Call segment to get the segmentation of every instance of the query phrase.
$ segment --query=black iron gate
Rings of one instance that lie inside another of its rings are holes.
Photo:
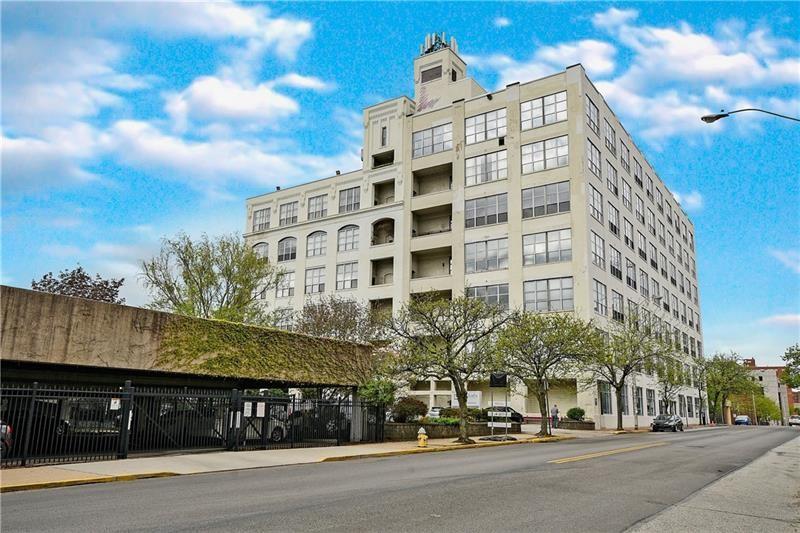
[[[147,454],[199,450],[245,450],[339,445],[358,442],[381,442],[383,438],[383,407],[349,399],[333,400],[299,399],[291,396],[278,398],[244,394],[237,390],[212,390],[134,387],[127,381],[125,386],[117,388],[83,388],[31,385],[2,385],[0,412],[2,445],[1,466],[15,466],[105,460],[127,457],[131,454]]]

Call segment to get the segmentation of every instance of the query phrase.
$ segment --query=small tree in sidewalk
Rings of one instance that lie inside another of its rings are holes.
[[[512,375],[527,384],[529,392],[536,395],[542,419],[539,435],[549,435],[548,412],[548,392],[546,384],[566,374],[570,369],[584,367],[584,361],[594,349],[596,334],[594,326],[570,313],[547,314],[523,312],[514,315],[499,334],[496,346],[498,366],[505,369]]]
[[[619,320],[609,321],[605,332],[598,332],[600,341],[595,343],[596,347],[586,359],[585,369],[588,371],[585,383],[593,385],[596,379],[607,382],[615,391],[617,410],[617,430],[623,430],[622,410],[618,407],[623,406],[623,392],[629,377],[644,368],[652,366],[655,360],[664,357],[672,352],[672,345],[660,335],[658,329],[660,321],[646,310],[641,310],[637,307],[629,309],[628,315]]]
[[[664,404],[667,408],[676,397],[681,388],[684,386],[684,378],[681,369],[681,362],[669,356],[660,359],[655,362],[655,369],[657,388],[660,397]]]
[[[482,301],[461,296],[448,300],[425,295],[420,297],[412,297],[388,323],[389,331],[394,335],[397,371],[415,379],[427,378],[450,379],[459,404],[460,432],[458,443],[473,443],[468,434],[467,390],[469,381],[485,377],[492,370],[493,354],[491,339],[506,322],[509,315],[499,307],[488,305]]]

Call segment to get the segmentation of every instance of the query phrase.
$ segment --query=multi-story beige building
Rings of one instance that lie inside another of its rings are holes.
[[[543,312],[569,310],[595,321],[622,319],[631,304],[662,314],[687,355],[702,351],[693,225],[578,63],[545,78],[487,91],[471,78],[454,42],[430,35],[413,62],[414,98],[400,97],[363,109],[363,168],[248,199],[246,240],[288,273],[280,288],[263,296],[269,305],[289,311],[299,311],[308,297],[332,293],[363,300],[377,308],[397,310],[412,294],[434,291],[446,297],[467,290],[469,295],[512,308]],[[606,383],[583,389],[572,379],[552,387],[551,398],[563,412],[578,404],[602,427],[615,424],[616,403]],[[660,410],[653,377],[642,374],[624,404],[625,424],[633,426],[635,410],[643,426]],[[449,382],[418,382],[410,392],[431,405],[448,405],[452,398]],[[700,404],[696,389],[688,386],[676,399],[676,410],[696,424]],[[526,399],[524,390],[513,394],[511,406],[534,417],[538,411],[535,398]],[[487,405],[489,397],[485,384],[475,383],[472,401]]]

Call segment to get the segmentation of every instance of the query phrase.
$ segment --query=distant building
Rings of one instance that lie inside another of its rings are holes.
[[[661,330],[678,345],[687,384],[668,405],[660,405],[654,376],[642,373],[631,379],[619,406],[607,382],[584,389],[572,378],[551,387],[551,399],[563,412],[578,405],[601,427],[615,426],[618,409],[623,412],[625,426],[634,426],[634,413],[645,427],[655,415],[670,410],[695,425],[707,408],[694,385],[692,357],[703,351],[693,224],[579,64],[537,80],[511,84],[491,93],[472,79],[453,39],[428,35],[413,63],[414,99],[402,96],[363,109],[362,168],[247,199],[246,240],[255,250],[288,272],[276,290],[261,293],[265,303],[285,313],[287,327],[307,299],[327,293],[361,300],[380,310],[397,311],[411,296],[433,292],[445,298],[463,294],[510,308],[541,312],[569,311],[596,322],[623,321],[631,309],[662,315]],[[449,381],[419,381],[409,392],[432,406],[448,406],[453,399]],[[532,417],[539,416],[536,399],[523,394],[511,398],[513,408]],[[471,383],[471,405],[487,406],[491,396],[486,383]]]
[[[794,404],[800,405],[797,401],[798,394],[781,382],[781,376],[786,367],[782,366],[757,366],[754,358],[747,358],[743,360],[744,366],[748,368],[752,380],[760,386],[765,396],[769,397],[780,407],[782,424],[786,424],[788,417],[792,412]]]

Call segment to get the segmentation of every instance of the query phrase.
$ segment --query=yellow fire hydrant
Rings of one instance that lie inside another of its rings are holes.
[[[418,447],[423,448],[427,447],[427,443],[428,437],[426,431],[423,427],[420,427],[419,431],[418,432]]]

